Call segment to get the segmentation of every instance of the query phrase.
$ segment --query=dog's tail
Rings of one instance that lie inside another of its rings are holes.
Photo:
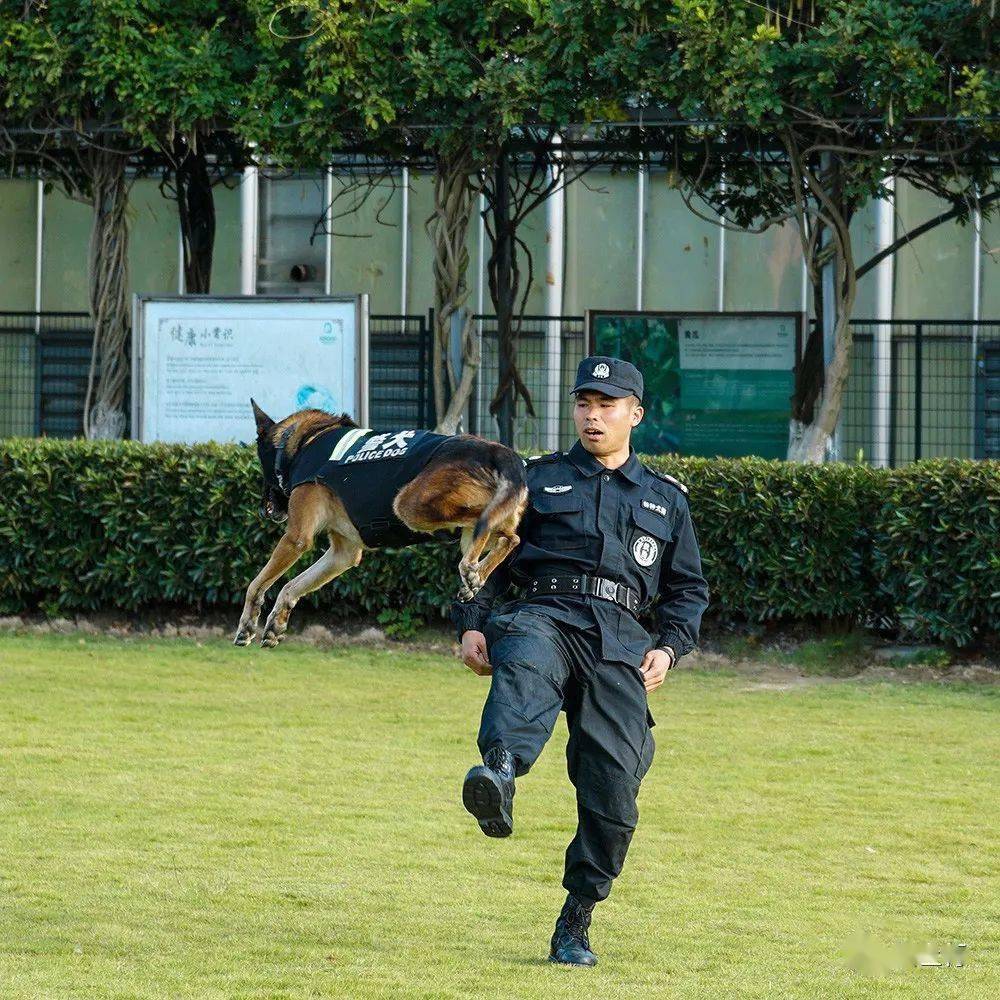
[[[515,513],[519,507],[523,507],[527,494],[527,482],[524,462],[513,449],[500,445],[496,445],[493,454],[493,468],[497,483],[496,491],[479,516],[474,531],[472,542],[474,544],[492,531],[495,526]]]

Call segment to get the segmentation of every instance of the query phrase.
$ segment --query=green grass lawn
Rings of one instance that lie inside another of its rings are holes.
[[[591,938],[601,962],[594,971],[552,967],[543,961],[561,899],[562,860],[576,817],[565,770],[563,722],[534,771],[519,783],[513,838],[488,841],[461,807],[460,795],[488,682],[441,656],[359,648],[323,651],[289,642],[275,652],[180,640],[139,641],[0,635],[0,998],[57,998],[574,997],[997,997],[1000,993],[997,694],[994,690],[845,681],[775,691],[738,676],[677,671],[651,699],[658,750],[640,797],[641,819],[622,878],[596,913]],[[874,975],[852,970],[846,957],[864,934],[885,947],[897,943],[968,944],[962,968],[907,968]]]

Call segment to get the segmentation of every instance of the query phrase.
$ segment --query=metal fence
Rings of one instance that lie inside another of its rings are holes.
[[[517,400],[514,433],[514,447],[532,452],[566,449],[576,440],[569,398],[578,365],[585,355],[584,317],[580,316],[552,317],[526,314],[522,320],[517,349],[518,370],[531,396],[535,416],[528,414],[522,399]],[[490,412],[490,405],[498,384],[497,320],[494,315],[476,315],[475,320],[482,336],[482,364],[473,390],[470,411],[470,430],[494,438],[498,436],[497,422]],[[550,344],[554,345],[557,338],[560,345],[561,363],[558,373],[553,372],[548,360]]]
[[[853,324],[855,340],[852,369],[845,396],[840,435],[840,455],[846,460],[883,461],[894,467],[919,459],[935,457],[1000,458],[1000,321],[989,321],[855,320]]]
[[[398,427],[425,428],[434,426],[434,408],[431,367],[432,354],[431,343],[432,315],[404,315],[374,314],[369,316],[369,423],[374,427]]]
[[[64,313],[2,312],[0,316],[0,436],[35,436],[72,437],[82,433],[82,418],[94,328],[87,313]]]
[[[853,322],[855,342],[851,377],[845,394],[839,441],[841,458],[899,465],[927,457],[1000,458],[1000,321],[857,320]],[[14,435],[68,437],[82,434],[82,411],[92,344],[92,326],[87,313],[0,312],[0,437]],[[535,413],[532,417],[519,399],[515,419],[515,447],[534,452],[569,447],[575,439],[568,393],[586,346],[583,316],[524,316],[517,351],[519,371],[531,395]],[[433,315],[373,314],[369,321],[370,424],[375,427],[432,427],[435,419],[431,368]],[[478,315],[474,319],[482,338],[482,365],[473,390],[467,429],[494,438],[499,431],[489,409],[497,383],[497,325],[495,316]],[[561,364],[554,372],[548,358],[558,341]]]

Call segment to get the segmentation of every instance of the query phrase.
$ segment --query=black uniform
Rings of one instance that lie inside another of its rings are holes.
[[[516,758],[516,774],[528,772],[551,734],[561,709],[565,710],[570,735],[567,750],[569,776],[577,790],[578,830],[567,851],[564,887],[584,901],[604,900],[621,869],[638,818],[636,799],[640,783],[653,760],[654,742],[640,662],[652,646],[671,646],[679,657],[693,650],[709,596],[683,484],[642,466],[632,450],[626,463],[613,471],[605,468],[578,442],[570,451],[528,460],[530,506],[519,530],[522,540],[516,552],[496,570],[473,601],[453,604],[452,617],[460,635],[470,629],[485,632],[493,674],[478,736],[481,753],[501,744]],[[575,592],[546,594],[546,588],[566,589],[568,580],[594,577],[604,597]],[[652,637],[621,601],[640,611],[652,604],[656,630]],[[514,585],[525,586],[527,595],[492,608]]]

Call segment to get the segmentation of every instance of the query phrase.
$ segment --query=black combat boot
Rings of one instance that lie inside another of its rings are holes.
[[[584,902],[570,893],[557,920],[551,943],[549,960],[556,963],[579,966],[594,966],[597,962],[597,956],[590,948],[588,932],[595,903]]]
[[[498,745],[489,749],[484,756],[484,764],[472,768],[466,776],[463,787],[463,802],[466,808],[478,821],[483,832],[490,837],[507,837],[513,832],[512,801],[515,791],[515,774],[514,757],[503,747]]]

